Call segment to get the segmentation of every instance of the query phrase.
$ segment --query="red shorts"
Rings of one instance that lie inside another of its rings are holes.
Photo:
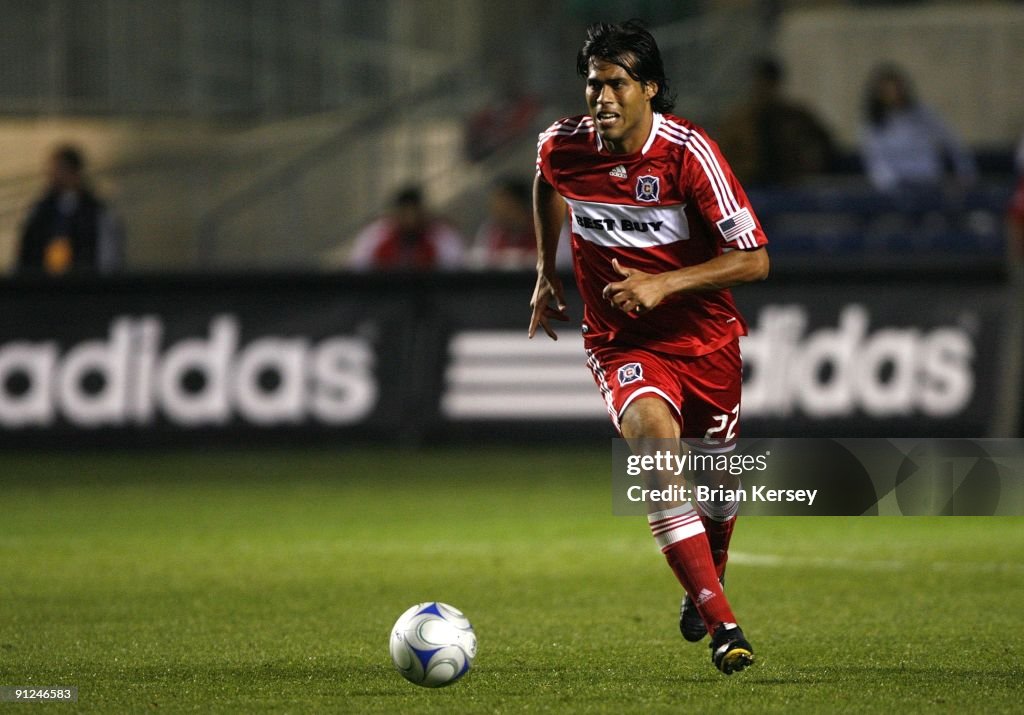
[[[638,397],[655,395],[665,400],[673,410],[680,424],[682,437],[712,440],[717,443],[730,444],[739,436],[739,416],[742,379],[742,367],[738,339],[715,351],[699,357],[679,356],[627,346],[602,346],[588,351],[588,364],[599,387],[616,429],[620,429],[620,419],[627,407]]]

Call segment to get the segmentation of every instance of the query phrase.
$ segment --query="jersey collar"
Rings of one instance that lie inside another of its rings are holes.
[[[646,154],[653,144],[657,135],[658,130],[662,121],[662,116],[659,112],[654,112],[650,134],[641,151],[641,155]]]
[[[640,151],[641,156],[646,154],[653,144],[656,138],[658,130],[662,121],[662,113],[654,112],[650,133],[645,143]],[[596,140],[597,150],[600,152],[604,151],[603,144],[600,135],[595,129],[594,133]]]

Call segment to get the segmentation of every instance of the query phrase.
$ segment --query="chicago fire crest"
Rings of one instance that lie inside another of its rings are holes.
[[[651,175],[638,176],[636,187],[636,200],[646,202],[656,202],[659,200],[660,182],[658,177]]]

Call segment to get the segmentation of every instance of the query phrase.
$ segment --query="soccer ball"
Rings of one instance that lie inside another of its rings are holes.
[[[411,607],[400,616],[392,629],[390,641],[390,653],[395,666],[401,675],[411,682],[424,687],[442,687],[455,682],[469,670],[476,655],[477,643],[476,636],[470,623],[460,610],[441,602],[424,602]]]

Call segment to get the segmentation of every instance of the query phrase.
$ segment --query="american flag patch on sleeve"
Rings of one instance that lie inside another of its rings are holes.
[[[755,248],[757,245],[752,233],[755,229],[756,225],[748,208],[743,208],[737,212],[717,222],[718,227],[726,241],[737,241],[737,245],[742,248]]]

